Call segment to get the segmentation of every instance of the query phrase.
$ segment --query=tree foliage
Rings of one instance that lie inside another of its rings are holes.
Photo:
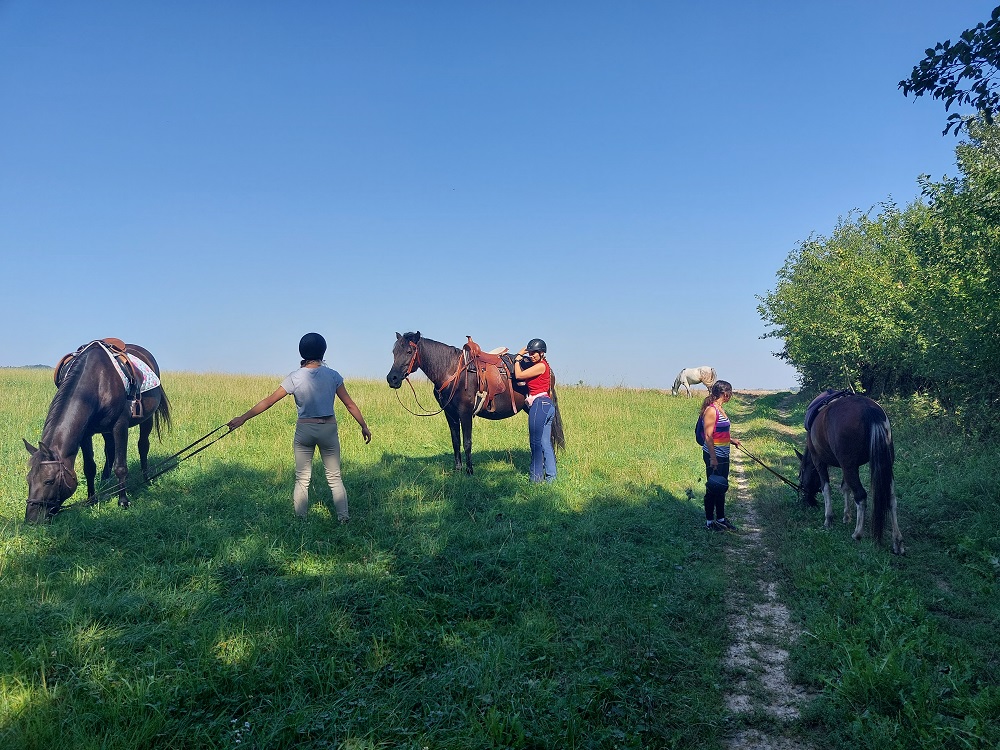
[[[814,236],[796,246],[777,275],[777,288],[760,298],[759,314],[773,328],[765,336],[783,339],[785,348],[777,355],[798,369],[804,388],[853,387],[876,395],[926,393],[965,416],[969,425],[988,430],[998,402],[995,371],[1000,364],[1000,125],[974,119],[967,125],[969,140],[956,148],[960,176],[935,182],[922,177],[923,199],[902,210],[890,203],[865,214],[855,212],[840,220],[830,237]]]
[[[992,11],[990,22],[978,24],[975,28],[964,31],[954,44],[949,40],[937,43],[933,49],[927,49],[924,58],[912,71],[909,77],[898,84],[905,96],[912,93],[917,97],[927,94],[944,102],[947,112],[954,105],[970,105],[990,124],[1000,108],[1000,96],[997,79],[1000,68],[1000,5]],[[948,116],[944,134],[953,128],[956,135],[964,128],[967,119],[957,112]]]

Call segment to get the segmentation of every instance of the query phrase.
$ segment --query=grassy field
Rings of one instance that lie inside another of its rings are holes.
[[[599,748],[720,747],[748,725],[820,747],[996,747],[1000,736],[990,722],[1000,709],[995,638],[999,541],[989,514],[996,506],[995,460],[982,465],[931,410],[918,403],[894,405],[901,518],[909,556],[897,559],[867,539],[854,544],[846,527],[823,532],[820,511],[799,507],[790,491],[763,470],[749,470],[751,488],[772,555],[758,565],[727,566],[726,550],[742,539],[702,531],[702,463],[691,433],[699,401],[628,389],[561,388],[559,395],[568,441],[554,486],[529,484],[526,419],[475,423],[476,475],[454,474],[445,420],[410,416],[382,382],[348,382],[375,435],[366,447],[351,417],[338,411],[352,523],[342,528],[323,503],[330,498],[317,460],[308,520],[295,519],[291,505],[293,406],[284,402],[165,476],[134,492],[127,512],[112,503],[65,513],[45,527],[24,526],[26,458],[22,437],[37,441],[53,391],[46,371],[0,370],[0,643],[0,748]],[[752,590],[761,576],[773,577],[804,634],[792,648],[793,677],[816,694],[800,721],[778,727],[763,711],[739,720],[726,714],[725,697],[737,675],[725,670],[727,594]],[[151,457],[165,457],[236,415],[273,389],[276,378],[165,373],[175,426]],[[788,475],[794,473],[791,445],[801,445],[802,402],[779,395],[741,398],[730,411],[749,448]],[[133,434],[129,466],[138,474]]]

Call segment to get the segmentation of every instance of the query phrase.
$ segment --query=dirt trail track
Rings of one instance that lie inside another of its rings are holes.
[[[732,638],[725,665],[735,686],[727,698],[727,709],[734,720],[764,712],[780,724],[798,720],[800,709],[810,698],[804,691],[789,681],[786,668],[790,646],[799,635],[784,604],[778,599],[776,582],[767,579],[769,552],[763,544],[755,505],[749,492],[742,452],[733,451],[735,497],[731,498],[735,521],[741,527],[741,534],[728,537],[727,566],[751,567],[759,572],[756,592],[732,592],[727,602],[727,625]],[[730,750],[797,750],[809,747],[777,734],[742,728],[728,743]]]

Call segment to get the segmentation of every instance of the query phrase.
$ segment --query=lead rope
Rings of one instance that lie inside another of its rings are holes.
[[[786,484],[793,488],[797,493],[801,492],[801,486],[785,477],[773,469],[748,451],[741,445],[736,445],[739,449],[750,458],[783,481]]]
[[[159,461],[150,468],[148,475],[139,486],[151,483],[156,478],[174,469],[182,462],[196,455],[232,432],[232,430],[222,433],[206,443],[204,441],[229,425],[225,424],[217,427],[205,435],[168,457]],[[59,512],[65,511],[78,506],[92,506],[109,499],[120,493],[123,488],[120,482],[112,486],[106,487],[96,492],[94,496],[62,507]],[[195,450],[190,450],[201,443],[205,443]]]

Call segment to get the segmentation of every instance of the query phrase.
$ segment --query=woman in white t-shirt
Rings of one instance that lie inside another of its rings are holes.
[[[277,389],[246,412],[227,423],[230,430],[235,430],[251,418],[265,411],[286,396],[292,394],[297,405],[298,415],[293,444],[296,468],[296,475],[293,499],[296,514],[305,518],[309,509],[308,491],[315,448],[319,448],[339,521],[344,524],[349,521],[348,499],[341,474],[339,437],[334,409],[335,398],[339,397],[350,414],[360,425],[365,443],[371,443],[371,433],[360,410],[347,392],[343,378],[338,372],[327,367],[323,361],[326,350],[326,341],[319,333],[307,333],[299,341],[299,352],[302,359],[299,369],[289,374]]]

